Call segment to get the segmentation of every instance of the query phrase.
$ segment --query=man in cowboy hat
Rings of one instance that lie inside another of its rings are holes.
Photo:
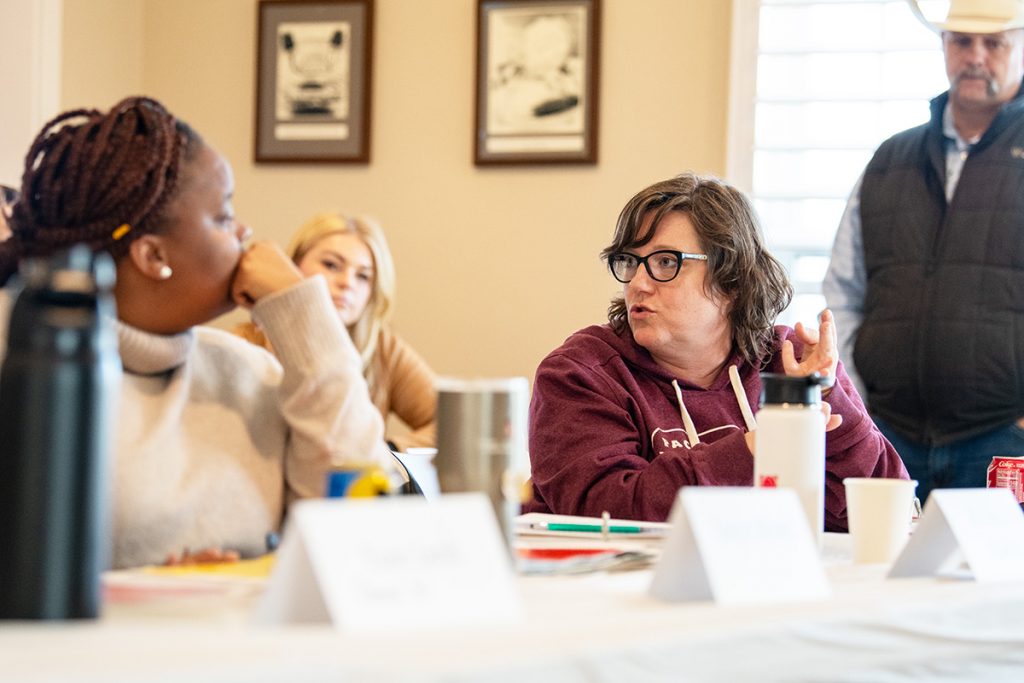
[[[931,121],[893,136],[878,148],[853,192],[838,231],[824,288],[841,336],[840,356],[859,373],[873,417],[904,459],[911,477],[918,479],[922,501],[933,488],[985,486],[987,465],[995,455],[1024,456],[1024,98],[1020,89],[1024,71],[1024,0],[952,0],[947,20],[933,26],[941,35],[950,89],[931,101]]]

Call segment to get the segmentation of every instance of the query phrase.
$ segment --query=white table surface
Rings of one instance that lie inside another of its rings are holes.
[[[251,627],[247,614],[263,589],[260,581],[237,581],[218,585],[211,596],[108,606],[99,622],[78,624],[0,623],[0,681],[192,682],[417,681],[778,681],[1024,681],[1024,583],[980,584],[964,579],[884,579],[885,565],[852,566],[847,557],[845,536],[829,536],[823,555],[834,596],[826,601],[750,607],[721,607],[708,603],[668,604],[647,597],[651,571],[517,578],[527,617],[523,625],[428,632],[394,632],[385,636],[355,636],[336,633],[330,626]],[[113,578],[122,585],[157,579],[120,575]]]

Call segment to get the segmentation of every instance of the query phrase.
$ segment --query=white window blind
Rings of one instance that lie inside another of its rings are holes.
[[[793,303],[779,321],[789,324],[799,320],[811,323],[824,304],[820,286],[827,267],[832,241],[851,188],[879,143],[894,133],[928,120],[928,101],[947,87],[939,37],[918,20],[908,0],[734,0],[729,166],[729,178],[751,195],[762,221],[771,251],[785,264],[796,291]],[[930,17],[943,18],[948,2],[922,0],[919,7]]]

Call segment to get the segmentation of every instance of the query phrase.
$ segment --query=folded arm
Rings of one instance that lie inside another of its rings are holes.
[[[390,466],[392,460],[384,439],[383,420],[372,402],[363,376],[361,360],[348,334],[339,320],[322,277],[314,277],[260,300],[253,308],[253,318],[265,332],[276,352],[283,370],[279,393],[281,411],[289,427],[289,437],[284,464],[286,484],[291,498],[323,495],[327,472],[332,465],[373,462]]]
[[[846,531],[847,519],[844,477],[863,477],[909,479],[908,474],[897,452],[875,426],[842,363],[838,365],[837,380],[826,400],[831,407],[832,412],[843,417],[842,425],[826,434],[826,470],[825,529],[832,531]]]

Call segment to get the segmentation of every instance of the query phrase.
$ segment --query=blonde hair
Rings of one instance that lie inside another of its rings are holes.
[[[372,254],[374,266],[370,298],[362,315],[350,329],[351,338],[360,354],[367,379],[371,380],[373,361],[381,331],[385,329],[392,315],[395,297],[396,284],[394,264],[383,232],[377,223],[367,217],[346,215],[339,212],[331,211],[317,214],[308,220],[294,235],[286,251],[296,264],[319,242],[325,238],[337,234],[354,234],[361,238]]]

